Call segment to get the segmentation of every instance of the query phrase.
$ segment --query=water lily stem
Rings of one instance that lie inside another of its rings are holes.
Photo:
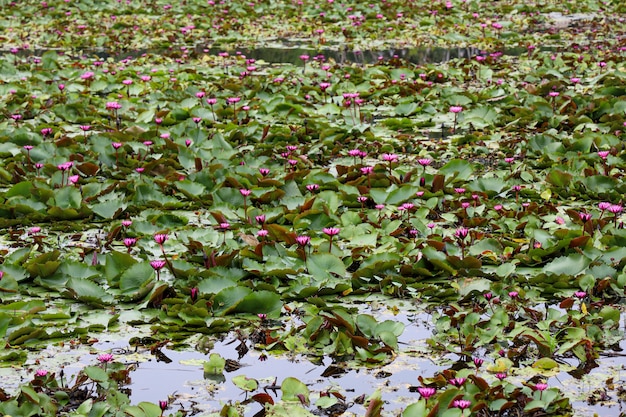
[[[243,196],[244,202],[243,206],[244,210],[244,216],[247,222],[247,223],[251,224],[251,219],[248,217],[247,212],[247,197],[245,196]]]
[[[177,278],[172,264],[166,254],[164,250],[163,245],[160,245],[163,257],[166,263],[168,268],[172,274],[175,280]],[[157,269],[157,280],[159,280],[159,272]]]
[[[213,106],[213,104],[210,105],[213,119],[214,122],[216,122],[216,116]]]

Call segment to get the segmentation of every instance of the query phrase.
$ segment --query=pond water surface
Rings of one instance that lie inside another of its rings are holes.
[[[240,360],[237,348],[239,342],[233,333],[215,342],[210,352],[204,353],[190,347],[184,350],[173,350],[166,345],[161,351],[170,361],[160,361],[145,348],[134,349],[129,346],[129,338],[133,336],[149,336],[151,332],[148,326],[130,329],[123,338],[118,332],[99,336],[101,340],[92,346],[50,346],[46,349],[32,353],[26,365],[20,369],[0,368],[4,389],[10,393],[15,392],[20,384],[32,379],[34,370],[43,368],[58,373],[63,368],[65,375],[65,384],[71,386],[75,375],[85,366],[97,364],[97,354],[104,352],[113,352],[116,361],[137,367],[130,373],[131,383],[127,388],[133,405],[143,401],[154,403],[169,398],[171,404],[169,413],[181,409],[198,416],[219,413],[224,404],[234,404],[246,400],[246,394],[232,383],[232,378],[238,374],[259,380],[259,389],[249,395],[266,392],[276,401],[280,401],[281,391],[271,389],[274,384],[279,386],[286,377],[294,377],[306,384],[311,394],[311,410],[315,410],[314,404],[322,391],[335,391],[345,396],[347,407],[342,416],[362,416],[366,411],[358,400],[369,396],[377,389],[381,390],[384,403],[383,416],[399,415],[404,407],[419,400],[419,394],[410,388],[419,386],[418,377],[430,378],[453,365],[460,358],[455,354],[435,355],[425,342],[434,332],[430,314],[424,313],[413,314],[401,313],[394,315],[389,310],[365,308],[363,312],[375,315],[381,320],[396,320],[405,324],[405,330],[399,339],[400,352],[388,365],[369,368],[351,368],[349,364],[334,363],[330,357],[312,358],[298,354],[264,352],[257,350],[247,341],[249,350]],[[572,401],[576,416],[591,416],[595,413],[604,417],[619,417],[624,411],[624,403],[620,398],[620,387],[626,383],[626,358],[616,351],[611,357],[600,357],[596,368],[578,379],[566,372],[561,372],[547,379],[548,385],[562,390]],[[209,353],[219,353],[222,357],[240,365],[217,381],[205,377],[202,364],[208,360]],[[251,417],[262,409],[256,402],[245,405],[245,415]],[[518,386],[528,381],[529,375],[509,375],[508,380]],[[588,400],[591,396],[599,401],[593,405]],[[619,348],[626,349],[626,341],[622,341]],[[488,364],[494,358],[485,358]],[[482,375],[488,379],[494,377]]]
[[[459,359],[457,355],[433,356],[426,344],[426,339],[432,336],[431,316],[425,313],[414,315],[399,314],[395,316],[377,311],[380,319],[393,319],[404,323],[407,327],[399,340],[401,352],[390,364],[381,367],[352,369],[348,366],[341,371],[336,371],[335,366],[341,369],[343,365],[327,357],[315,363],[303,355],[282,354],[277,356],[270,353],[262,360],[262,353],[252,348],[240,361],[241,368],[225,374],[225,381],[219,384],[204,378],[201,363],[209,358],[206,354],[195,351],[175,351],[165,348],[161,351],[173,361],[168,363],[151,360],[139,363],[137,370],[132,373],[131,397],[133,404],[141,401],[156,402],[169,396],[176,398],[171,409],[181,408],[202,414],[219,412],[224,404],[242,401],[246,398],[245,394],[230,381],[236,374],[259,380],[259,390],[253,393],[263,392],[263,387],[278,384],[287,377],[294,377],[305,383],[311,392],[312,404],[322,391],[335,390],[343,394],[350,405],[343,416],[363,416],[366,408],[354,401],[361,396],[369,396],[377,389],[381,389],[385,403],[383,415],[399,415],[404,407],[419,400],[419,394],[411,391],[411,387],[419,386],[418,377],[429,378],[448,368]],[[579,379],[564,371],[547,379],[548,386],[560,388],[572,400],[576,416],[591,416],[596,413],[605,417],[619,417],[624,410],[624,402],[620,401],[617,388],[626,382],[626,357],[618,356],[599,358],[599,366]],[[238,356],[236,349],[238,344],[233,334],[216,343],[212,351],[227,359],[237,360]],[[98,349],[109,350],[128,347],[127,340],[98,343]],[[252,416],[261,409],[260,405],[253,403],[246,406],[246,416]],[[528,380],[527,376],[511,375],[510,381],[518,385]],[[606,393],[605,400],[592,405],[587,401],[589,397],[600,398]],[[266,390],[276,401],[280,400],[280,391]],[[626,341],[622,341],[620,347],[626,350]],[[576,366],[575,360],[570,365]]]

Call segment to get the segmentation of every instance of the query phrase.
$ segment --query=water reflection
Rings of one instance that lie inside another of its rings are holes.
[[[370,302],[361,306],[359,312],[376,316],[379,321],[390,319],[402,322],[407,327],[399,339],[401,351],[391,364],[370,370],[364,367],[354,368],[325,357],[314,363],[305,355],[284,354],[280,356],[268,355],[262,360],[263,353],[252,348],[241,357],[237,336],[233,334],[214,344],[211,353],[218,353],[226,359],[237,362],[239,366],[224,374],[224,382],[216,383],[204,378],[202,362],[208,360],[208,354],[192,350],[174,351],[165,346],[159,351],[172,362],[150,354],[148,346],[140,347],[138,355],[130,346],[129,339],[118,339],[114,333],[108,341],[102,341],[91,347],[63,348],[52,346],[32,357],[30,363],[38,363],[37,367],[58,372],[60,365],[64,368],[66,383],[72,384],[78,371],[96,362],[97,352],[113,352],[116,362],[138,364],[130,374],[129,394],[133,404],[145,401],[155,404],[170,397],[175,399],[168,412],[173,412],[182,407],[197,414],[218,412],[225,403],[243,401],[246,395],[232,383],[232,378],[238,374],[259,380],[259,388],[255,393],[266,391],[274,400],[281,399],[281,390],[271,390],[274,383],[279,386],[286,377],[294,377],[308,385],[313,402],[324,390],[335,390],[345,395],[349,404],[362,395],[368,396],[380,387],[385,402],[384,415],[399,415],[400,409],[417,400],[419,396],[412,388],[418,385],[418,376],[431,377],[452,366],[460,358],[455,353],[440,358],[425,343],[425,339],[433,335],[432,317],[425,313],[405,313],[393,314],[391,309]],[[620,388],[624,383],[623,371],[626,365],[626,359],[618,350],[626,350],[626,340],[622,340],[615,353],[608,357],[602,356],[598,362],[598,368],[590,369],[588,374],[575,377],[564,371],[547,379],[549,386],[561,389],[581,415],[590,415],[601,410],[603,417],[617,417],[621,414]],[[0,375],[5,381],[3,388],[9,392],[15,392],[19,383],[32,378],[32,365],[20,369],[0,369]],[[512,384],[520,385],[530,377],[521,371],[510,376]],[[347,411],[350,415],[364,415],[366,411],[360,404],[352,404]],[[262,408],[257,403],[247,406],[245,415],[251,417]],[[577,366],[578,361],[572,358],[565,361],[572,366]],[[141,334],[149,334],[148,329],[134,329]],[[478,354],[491,363],[495,358]],[[588,398],[596,399],[596,403],[587,403]],[[621,317],[621,328],[626,321],[626,317]],[[603,402],[603,395],[610,399]]]
[[[412,48],[380,50],[356,50],[342,49],[338,50],[282,47],[261,47],[249,49],[237,49],[229,51],[230,55],[240,54],[250,59],[260,60],[274,64],[282,63],[287,64],[302,65],[301,56],[306,55],[311,59],[332,60],[340,64],[349,64],[354,63],[362,65],[397,59],[415,64],[443,63],[455,59],[471,58],[485,52],[473,47],[439,48]],[[77,60],[82,59],[95,59],[104,60],[111,58],[117,61],[128,59],[134,59],[144,55],[159,55],[180,58],[184,53],[195,57],[207,54],[216,56],[224,52],[224,48],[208,48],[202,45],[183,51],[179,49],[148,49],[121,51],[114,51],[102,49],[88,49],[76,51],[54,50],[60,55],[65,55]],[[51,49],[22,49],[16,52],[0,50],[0,55],[14,55],[19,58],[40,57]],[[506,53],[515,54],[522,53],[512,48]]]
[[[335,390],[346,396],[346,404],[350,404],[348,412],[363,416],[366,412],[364,407],[353,401],[358,397],[371,395],[377,388],[382,388],[384,400],[388,402],[385,411],[398,411],[405,406],[407,398],[412,402],[419,400],[419,394],[411,391],[410,387],[416,385],[418,375],[432,376],[446,368],[436,364],[429,358],[415,353],[415,347],[424,343],[424,338],[431,336],[428,314],[402,314],[393,315],[383,309],[376,311],[379,320],[394,319],[404,323],[406,328],[399,341],[403,351],[392,363],[382,367],[368,369],[364,367],[355,368],[327,357],[312,361],[307,356],[287,353],[279,356],[267,355],[252,348],[241,358],[237,335],[230,335],[220,342],[216,342],[210,353],[218,353],[228,361],[237,363],[236,367],[228,368],[218,381],[206,378],[201,363],[208,360],[208,355],[197,351],[175,351],[164,347],[159,351],[172,362],[162,361],[155,357],[148,361],[138,363],[137,367],[131,374],[130,397],[133,404],[145,401],[153,403],[172,397],[176,398],[170,410],[175,410],[180,407],[198,413],[218,413],[226,402],[244,401],[246,394],[232,383],[233,376],[242,375],[259,380],[259,389],[253,393],[265,392],[276,401],[280,400],[282,394],[279,388],[285,378],[294,377],[306,384],[312,394],[313,402],[322,391]],[[114,351],[118,361],[125,362],[123,353],[129,346],[128,340],[119,340],[112,342],[102,342],[93,347],[100,351]],[[261,409],[260,405],[253,403],[246,407],[245,415],[252,417]],[[363,312],[371,312],[371,306],[366,306]],[[81,362],[89,362],[91,358],[86,358]],[[272,389],[275,382],[279,389]]]
[[[396,58],[416,64],[441,63],[460,58],[470,58],[479,54],[481,50],[471,47],[445,48],[421,48],[359,51],[360,50],[332,50],[328,49],[320,50],[297,48],[288,48],[266,47],[267,48],[246,49],[238,50],[247,58],[264,61],[270,63],[288,63],[296,65],[302,65],[301,56],[306,55],[311,59],[323,57],[323,61],[331,59],[340,64],[354,63],[359,64],[372,64],[381,60],[385,61]],[[209,54],[216,55],[224,50],[213,48],[208,50]]]
[[[265,391],[277,401],[281,398],[280,390],[271,390],[275,380],[278,387],[285,378],[294,377],[305,383],[316,399],[318,392],[333,389],[340,391],[350,402],[360,395],[368,396],[380,387],[386,386],[393,387],[392,398],[385,398],[391,403],[385,408],[399,410],[402,406],[400,399],[414,398],[416,402],[419,396],[409,390],[410,386],[415,385],[418,375],[432,375],[443,369],[426,358],[416,357],[401,357],[385,367],[375,369],[357,368],[350,368],[329,358],[323,358],[319,364],[314,364],[301,355],[266,356],[262,361],[260,352],[252,351],[241,360],[239,368],[225,374],[223,379],[217,383],[213,380],[204,378],[201,362],[207,360],[209,356],[193,351],[175,351],[164,348],[161,352],[171,359],[173,363],[167,363],[155,360],[139,363],[137,369],[130,374],[132,379],[130,399],[133,404],[145,401],[154,403],[172,396],[176,398],[173,409],[182,406],[186,409],[192,408],[200,412],[218,412],[226,401],[243,401],[246,395],[230,381],[238,374],[259,380],[259,392]],[[216,343],[212,353],[219,353],[222,357],[233,360],[238,357],[234,344],[229,343],[229,338],[222,342]],[[107,349],[123,348],[125,343],[102,343],[98,348]],[[353,404],[349,411],[362,416],[366,410],[359,404]],[[261,409],[259,405],[251,404],[246,412],[246,416],[251,416]],[[119,361],[124,361],[123,356],[118,356]]]

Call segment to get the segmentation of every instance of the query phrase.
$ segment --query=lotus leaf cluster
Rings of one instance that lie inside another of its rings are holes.
[[[0,89],[0,188],[0,328],[2,365],[17,368],[28,378],[13,389],[0,386],[0,412],[7,415],[135,416],[194,415],[189,409],[174,410],[173,399],[131,404],[131,376],[137,365],[117,353],[99,352],[96,361],[72,376],[32,358],[49,346],[96,347],[98,338],[134,330],[142,335],[128,341],[127,353],[140,350],[161,359],[164,346],[205,352],[204,377],[220,385],[237,363],[212,350],[215,341],[234,336],[239,355],[301,355],[316,364],[329,357],[337,366],[376,370],[417,351],[401,342],[408,322],[390,319],[368,306],[382,302],[390,313],[428,314],[430,331],[421,353],[442,365],[442,372],[415,375],[410,397],[399,410],[385,406],[387,393],[377,387],[355,399],[335,387],[320,391],[291,376],[264,388],[257,379],[240,374],[230,380],[246,397],[216,403],[209,415],[240,416],[255,410],[266,416],[342,415],[359,406],[365,416],[566,416],[575,414],[572,398],[549,379],[565,372],[580,379],[618,351],[624,335],[620,327],[626,277],[626,235],[624,209],[626,150],[626,9],[623,2],[587,0],[575,3],[448,1],[319,2],[153,1],[28,0],[6,4],[1,14],[3,49]],[[624,398],[614,382],[593,402]]]

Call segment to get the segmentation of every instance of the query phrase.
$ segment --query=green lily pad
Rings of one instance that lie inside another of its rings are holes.
[[[226,360],[217,353],[213,353],[209,356],[209,360],[203,363],[204,373],[208,375],[220,375],[224,372]]]
[[[257,380],[249,378],[244,375],[237,375],[232,378],[232,382],[239,388],[243,390],[248,392],[255,391],[259,385]]]
[[[309,397],[310,393],[306,385],[297,379],[292,377],[286,377],[281,384],[282,401],[296,403],[309,402]]]

